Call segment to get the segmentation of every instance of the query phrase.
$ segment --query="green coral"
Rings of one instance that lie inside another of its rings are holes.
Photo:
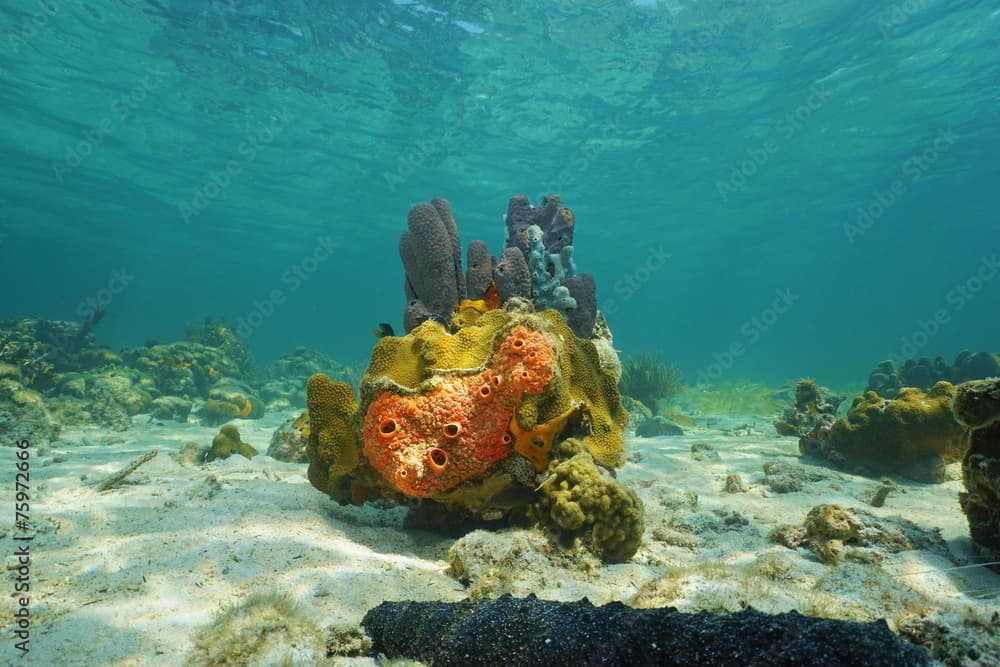
[[[684,385],[683,377],[676,366],[666,364],[655,353],[641,352],[628,357],[623,364],[619,386],[621,393],[639,401],[655,413],[658,413],[657,401],[666,400],[677,395]]]
[[[634,492],[603,476],[589,453],[582,452],[551,468],[551,475],[539,490],[543,498],[530,508],[531,517],[544,528],[552,529],[563,543],[573,544],[579,540],[607,562],[624,562],[635,554],[641,541],[643,530],[643,504]]]

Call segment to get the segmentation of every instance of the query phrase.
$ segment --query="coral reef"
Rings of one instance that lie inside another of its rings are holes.
[[[233,329],[219,320],[206,318],[200,326],[191,325],[187,326],[185,339],[190,342],[217,350],[229,360],[233,362],[239,371],[231,376],[248,380],[252,378],[255,370],[255,364],[250,350]]]
[[[947,381],[953,384],[1000,375],[1000,355],[984,352],[974,352],[963,350],[957,354],[954,362],[950,365],[941,357],[933,358],[906,359],[898,369],[892,360],[881,361],[869,376],[866,391],[873,391],[883,396],[895,395],[902,387],[915,387],[927,392],[937,381]]]
[[[131,417],[150,408],[152,400],[150,394],[143,388],[134,374],[112,371],[104,375],[95,378],[87,383],[88,410],[96,423],[107,426],[115,430],[126,430],[131,424]]]
[[[952,415],[951,404],[955,389],[949,382],[937,382],[926,394],[916,388],[903,388],[894,399],[884,399],[874,392],[855,398],[848,414],[833,425],[820,447],[822,457],[839,465],[869,473],[879,474],[896,473],[921,482],[936,483],[944,481],[944,464],[961,460],[967,446],[963,441],[963,429]]]
[[[181,422],[186,422],[193,406],[193,402],[185,398],[173,396],[161,396],[151,401],[150,408],[150,416],[155,419],[176,421]]]
[[[345,400],[351,390],[320,375],[310,380],[309,401],[316,455],[311,461],[316,468],[344,460],[346,451],[355,452],[357,439],[363,442],[364,458],[376,484],[412,497],[434,497],[482,475],[512,454],[525,455],[537,472],[547,467],[546,453],[560,429],[570,423],[599,463],[611,469],[621,463],[625,417],[612,379],[601,369],[593,342],[575,337],[557,313],[519,314],[494,309],[452,335],[436,321],[426,321],[405,337],[385,337],[377,345],[362,383],[362,403],[357,426],[361,438],[355,438],[351,404],[336,408],[335,392]],[[339,443],[343,452],[320,451],[323,428],[315,417],[319,408],[326,415],[336,415],[337,435],[329,435],[330,443]],[[318,473],[318,481],[331,475]]]
[[[264,413],[263,403],[256,397],[248,386],[236,380],[227,378],[214,386],[209,390],[207,399],[199,412],[200,419],[205,425],[216,426],[235,418],[252,419],[259,419]]]
[[[356,385],[360,378],[360,373],[351,367],[337,362],[325,355],[304,347],[298,347],[292,353],[284,355],[264,370],[260,387],[260,397],[268,410],[285,410],[289,408],[301,409],[305,407],[306,395],[305,389],[309,376],[322,373],[334,379]]]
[[[153,410],[153,397],[157,393],[149,378],[137,371],[119,366],[110,366],[85,372],[69,372],[60,374],[56,384],[49,392],[48,404],[56,417],[62,424],[97,424],[118,431],[129,429],[131,422],[131,416]]]
[[[372,654],[397,658],[414,658],[439,667],[493,665],[501,654],[505,665],[578,665],[601,664],[642,665],[731,665],[741,664],[814,666],[837,664],[920,665],[931,664],[926,652],[895,637],[883,621],[863,623],[807,617],[795,612],[771,615],[749,609],[733,614],[685,614],[671,608],[634,609],[617,601],[597,608],[586,599],[576,602],[549,602],[531,596],[521,599],[504,596],[496,600],[463,601],[456,603],[403,601],[382,603],[367,612],[361,624],[372,640]]]
[[[227,458],[237,453],[249,459],[257,455],[257,450],[249,444],[242,441],[241,436],[237,428],[232,425],[224,425],[213,439],[211,447],[205,455],[205,462]]]
[[[1000,560],[1000,378],[994,377],[988,379],[972,381],[959,386],[956,392],[953,405],[954,415],[968,430],[965,436],[968,446],[962,465],[965,490],[959,497],[961,506],[968,520],[971,539],[977,550],[991,561]]]
[[[312,378],[308,387],[310,482],[342,503],[378,497],[426,499],[456,509],[482,516],[512,509],[500,499],[521,487],[529,491],[547,471],[551,476],[560,459],[568,459],[579,450],[589,452],[598,465],[611,469],[622,463],[625,416],[613,378],[602,369],[594,342],[575,337],[557,312],[526,313],[501,310],[486,311],[472,323],[452,333],[433,319],[423,322],[404,337],[385,337],[378,342],[361,385],[361,406],[356,406],[349,386],[319,375]],[[626,550],[600,529],[595,546],[611,556]],[[573,453],[554,447],[560,438],[576,437]],[[601,479],[599,488],[606,494],[612,481]],[[597,483],[597,478],[580,475],[580,483]]]
[[[262,412],[259,401],[245,382],[245,372],[250,366],[249,354],[231,331],[217,322],[208,322],[197,338],[219,345],[213,348],[202,342],[186,341],[164,345],[151,341],[146,347],[125,349],[120,355],[94,345],[92,329],[100,317],[99,310],[80,323],[27,319],[8,321],[0,324],[0,359],[0,367],[16,369],[16,373],[0,370],[0,376],[18,382],[22,388],[35,390],[47,408],[47,420],[63,425],[94,424],[114,430],[130,428],[132,416],[147,412],[155,419],[186,420],[198,398],[209,401],[199,412],[210,416],[205,420],[215,425],[237,416],[259,416]],[[30,415],[23,414],[24,424],[40,423]],[[235,384],[246,401],[235,396]],[[39,431],[35,437],[50,438]]]
[[[95,347],[92,330],[105,312],[101,309],[96,309],[81,323],[28,318],[0,321],[0,363],[14,365],[21,369],[20,381],[25,387],[44,392],[54,386],[60,372],[88,369],[120,363],[120,359],[112,351]]]
[[[785,409],[784,413],[774,424],[779,435],[798,437],[799,452],[804,456],[820,457],[822,443],[836,420],[837,409],[845,397],[832,395],[828,389],[819,387],[813,380],[801,379],[794,387],[795,404]]]
[[[382,335],[360,382],[357,404],[351,386],[322,374],[311,376],[307,387],[309,482],[339,502],[357,504],[382,498],[409,504],[423,525],[454,526],[467,522],[523,519],[531,503],[540,503],[534,519],[548,527],[568,514],[547,511],[553,495],[538,488],[540,483],[557,479],[572,487],[573,503],[586,505],[584,520],[558,530],[586,536],[585,544],[609,560],[624,560],[634,554],[641,536],[641,505],[635,496],[599,474],[598,467],[611,470],[623,464],[625,414],[617,388],[621,368],[606,323],[595,308],[582,335],[571,327],[570,308],[556,309],[537,301],[525,257],[534,251],[554,292],[571,273],[573,216],[557,198],[546,198],[544,219],[522,198],[514,197],[508,219],[508,248],[497,262],[482,241],[469,246],[469,272],[463,273],[456,225],[447,202],[441,198],[412,207],[399,245],[408,302],[404,315],[405,336]],[[559,254],[563,262],[553,264],[550,253]]]
[[[53,417],[39,392],[23,385],[20,369],[8,364],[0,364],[0,436],[4,445],[11,446],[21,440],[26,440],[35,445],[50,443],[56,439],[60,431],[60,425]]]
[[[211,388],[226,379],[243,380],[239,365],[220,350],[200,343],[184,341],[165,344],[155,344],[138,348],[127,348],[122,351],[122,358],[126,365],[138,372],[147,384],[158,394],[196,398],[207,398]]]
[[[676,396],[684,385],[683,377],[675,366],[666,364],[658,355],[647,352],[640,352],[627,357],[623,363],[619,388],[621,393],[639,401],[655,414],[659,413],[658,402]]]

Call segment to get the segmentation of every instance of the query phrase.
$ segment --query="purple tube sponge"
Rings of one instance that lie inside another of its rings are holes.
[[[516,247],[508,247],[504,251],[493,270],[493,279],[497,286],[498,294],[502,303],[513,297],[531,298],[531,277],[527,262],[520,249]]]
[[[400,235],[399,252],[406,274],[406,282],[404,290],[409,301],[419,301],[429,314],[447,319],[458,305],[465,290],[461,261],[461,249],[454,219],[446,200],[438,198],[429,203],[418,204],[411,208],[408,217],[408,229]]]
[[[483,299],[487,291],[494,282],[494,261],[485,242],[481,240],[475,240],[470,243],[467,253],[466,292],[466,298],[474,300]]]
[[[517,246],[526,258],[532,248],[527,236],[527,229],[534,225],[542,230],[542,241],[547,253],[558,254],[564,247],[573,245],[573,233],[575,225],[575,215],[568,209],[563,206],[561,198],[557,195],[546,195],[538,207],[532,207],[526,195],[517,195],[509,200],[505,221],[507,229],[507,247]]]
[[[576,307],[566,314],[567,322],[576,336],[583,338],[590,338],[593,334],[597,316],[596,293],[596,283],[590,274],[582,273],[564,279],[563,283],[576,303]]]

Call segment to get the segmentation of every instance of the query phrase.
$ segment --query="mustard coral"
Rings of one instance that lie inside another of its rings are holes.
[[[211,448],[205,453],[205,462],[227,458],[234,454],[239,454],[249,459],[254,457],[258,452],[254,447],[242,441],[241,436],[237,428],[232,425],[225,425],[220,429],[220,433],[214,437]]]
[[[871,391],[855,399],[846,417],[835,422],[821,445],[822,455],[845,465],[878,474],[898,473],[919,481],[930,482],[943,482],[943,463],[959,461],[964,453],[963,430],[950,411],[955,389],[949,382],[937,382],[927,394],[915,388],[904,388],[892,399],[886,399]]]
[[[581,540],[605,561],[621,563],[634,555],[641,541],[643,529],[643,504],[636,494],[602,475],[590,454],[582,452],[554,467],[550,478],[541,487],[542,499],[531,508],[532,515],[541,525],[551,527],[563,543]]]

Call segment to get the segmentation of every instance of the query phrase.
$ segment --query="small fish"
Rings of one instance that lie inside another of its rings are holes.
[[[375,337],[379,338],[395,336],[394,330],[391,324],[383,322],[378,324],[377,327],[373,328],[372,332]]]

